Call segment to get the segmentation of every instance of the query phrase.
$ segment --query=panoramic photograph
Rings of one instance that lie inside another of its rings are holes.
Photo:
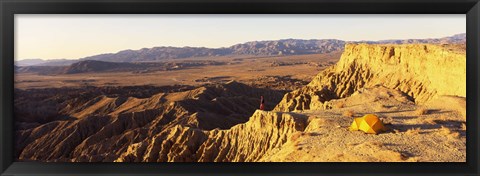
[[[230,15],[166,15],[36,14],[15,14],[14,135],[14,157],[17,162],[466,162],[466,14],[419,15],[322,15],[281,14],[275,15],[246,14]]]

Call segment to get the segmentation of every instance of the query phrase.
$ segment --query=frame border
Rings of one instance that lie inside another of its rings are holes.
[[[479,71],[480,65],[478,61],[479,57],[480,40],[479,36],[480,26],[480,3],[476,0],[438,0],[434,2],[427,0],[283,0],[262,0],[258,1],[250,0],[153,0],[95,0],[0,0],[0,31],[1,35],[0,48],[1,59],[0,64],[0,98],[0,172],[2,176],[23,175],[21,176],[49,175],[159,175],[301,175],[403,175],[407,174],[436,175],[479,175],[479,125],[478,115],[480,111],[479,104],[478,86],[480,78]],[[14,45],[14,14],[151,14],[159,14],[399,14],[466,14],[467,24],[467,126],[467,163],[461,163],[305,163],[48,163],[26,162],[13,162],[13,121]]]

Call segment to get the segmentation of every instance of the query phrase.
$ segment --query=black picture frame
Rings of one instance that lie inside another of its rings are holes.
[[[133,175],[137,176],[148,175],[233,175],[343,175],[475,175],[479,175],[479,124],[478,115],[480,110],[479,105],[479,91],[478,87],[480,76],[478,71],[480,67],[479,62],[480,4],[478,0],[353,0],[248,0],[244,1],[234,0],[88,0],[0,0],[0,31],[1,35],[0,50],[1,55],[0,68],[0,98],[0,172],[2,176],[20,175],[25,176],[52,175]],[[51,163],[29,162],[13,162],[13,127],[14,39],[14,14],[380,14],[466,14],[467,24],[467,132],[467,163],[335,163]]]

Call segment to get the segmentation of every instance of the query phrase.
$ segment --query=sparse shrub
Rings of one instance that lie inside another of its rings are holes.
[[[347,143],[347,147],[348,145],[350,147],[360,145],[357,143]]]
[[[409,157],[402,153],[400,153],[396,152],[398,153],[397,157],[401,160],[405,160],[409,159]]]
[[[384,91],[379,92],[379,97],[391,97],[394,96],[389,93],[389,92],[382,90]]]
[[[424,115],[425,115],[429,113],[429,110],[423,107],[419,107],[421,108],[417,108],[415,111],[415,113],[417,116]]]
[[[405,134],[410,135],[415,135],[419,134],[420,130],[420,128],[414,128],[407,130],[405,133]]]
[[[292,144],[294,144],[294,147],[299,147],[300,145],[300,141],[296,141]]]
[[[308,123],[308,125],[305,130],[308,131],[314,131],[320,129],[325,126],[326,126],[326,122],[327,122],[325,119],[321,118],[317,118],[312,120]]]
[[[383,123],[383,124],[388,125],[388,124],[392,124],[394,120],[393,119],[392,117],[384,115],[380,116],[380,118]]]
[[[348,111],[344,111],[343,116],[350,117],[354,117],[355,113],[353,110],[346,110]]]
[[[427,117],[429,118],[424,118],[423,121],[423,123],[432,124],[437,124],[436,119],[431,117]]]
[[[383,147],[385,145],[383,143],[376,141],[370,141],[369,143],[372,145],[380,147]]]
[[[309,116],[307,119],[307,123],[309,124],[310,123],[315,119],[317,119],[317,117],[315,116]]]
[[[382,111],[387,107],[385,105],[381,104],[376,104],[375,109],[377,111]]]
[[[297,139],[304,135],[303,132],[295,132],[290,138],[291,141],[297,141]]]
[[[444,115],[441,115],[439,119],[444,122],[448,121],[448,116]]]
[[[442,125],[440,129],[441,134],[446,135],[450,134],[451,132],[451,130],[450,129],[445,127],[445,126]]]
[[[335,108],[337,109],[344,108],[345,107],[345,103],[342,101],[337,102],[335,104]]]
[[[448,128],[443,126],[440,129],[440,134],[443,135],[444,135],[450,138],[457,138],[461,135],[457,132],[452,131]]]

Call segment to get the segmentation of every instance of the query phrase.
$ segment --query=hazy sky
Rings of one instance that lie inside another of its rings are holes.
[[[113,53],[127,49],[134,49],[149,48],[157,46],[197,46],[218,48],[219,47],[228,47],[234,44],[257,40],[274,40],[290,38],[301,39],[338,39],[351,41],[362,40],[404,39],[423,38],[438,38],[466,32],[466,18],[465,14],[451,15],[56,15],[20,14],[15,16],[15,60],[35,58],[50,59],[74,59],[104,53]]]

